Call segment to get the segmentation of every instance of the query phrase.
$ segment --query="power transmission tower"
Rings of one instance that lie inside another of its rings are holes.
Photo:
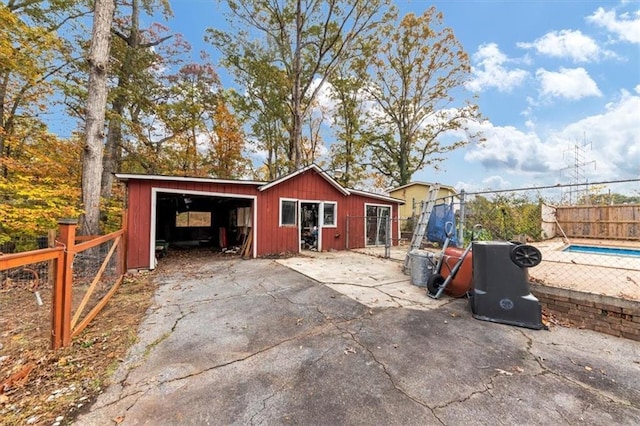
[[[589,189],[588,185],[581,184],[588,184],[588,179],[585,171],[587,166],[593,164],[595,170],[596,164],[596,160],[587,161],[585,150],[587,148],[591,149],[591,142],[586,142],[586,136],[583,136],[583,140],[582,144],[576,143],[563,152],[563,157],[569,166],[561,170],[568,170],[572,185],[568,186],[568,197],[570,205],[578,202],[581,198],[580,193],[583,193],[582,200],[588,200]]]

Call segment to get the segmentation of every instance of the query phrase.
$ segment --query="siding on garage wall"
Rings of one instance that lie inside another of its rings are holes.
[[[257,215],[256,245],[256,255],[261,256],[291,252],[296,254],[299,250],[299,226],[279,227],[280,198],[291,199],[314,202],[335,202],[337,206],[336,227],[322,229],[322,250],[344,250],[347,246],[347,235],[349,239],[348,248],[364,247],[364,227],[365,204],[385,205],[391,207],[392,219],[398,218],[398,204],[357,194],[346,196],[314,170],[308,170],[263,191],[258,191],[258,184],[198,182],[185,180],[171,181],[132,179],[127,181],[128,191],[128,220],[129,228],[127,236],[127,268],[132,269],[149,269],[150,250],[151,202],[152,188],[182,191],[195,191],[218,194],[255,196],[256,200],[251,213]],[[397,244],[397,221],[392,222],[392,239]],[[351,217],[349,230],[347,230],[347,216]]]
[[[279,220],[280,198],[292,199],[306,201],[332,201],[337,203],[337,228],[324,228],[322,234],[322,250],[345,249],[343,224],[344,220],[339,219],[345,214],[343,210],[344,201],[349,198],[340,192],[325,179],[312,170],[308,170],[304,173],[295,176],[261,192],[258,203],[260,210],[258,220],[258,256],[288,252],[298,253],[299,249],[299,223],[295,226],[286,226],[280,227]],[[297,220],[299,222],[299,211]]]
[[[149,231],[151,218],[150,214],[151,210],[151,194],[150,189],[138,182],[133,183],[131,181],[128,186],[128,210],[127,251],[127,269],[149,268]]]
[[[127,269],[146,269],[152,267],[149,265],[150,253],[151,201],[152,193],[152,188],[156,188],[160,191],[164,189],[170,189],[188,192],[193,191],[234,195],[244,195],[257,196],[257,185],[239,184],[220,184],[204,182],[180,181],[138,180],[129,180],[127,184],[128,188],[128,228],[127,241]]]

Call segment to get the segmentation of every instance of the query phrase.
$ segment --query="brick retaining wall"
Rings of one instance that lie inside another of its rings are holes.
[[[572,290],[545,286],[538,284],[530,283],[530,289],[532,293],[540,302],[542,307],[560,319],[564,320],[577,327],[589,329],[619,337],[640,341],[640,302],[620,299],[608,296],[579,292]]]

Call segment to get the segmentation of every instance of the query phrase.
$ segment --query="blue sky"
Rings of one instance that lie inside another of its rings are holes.
[[[487,141],[480,145],[473,143],[461,150],[449,154],[440,171],[427,169],[415,173],[413,180],[439,182],[468,190],[495,189],[567,183],[574,181],[576,144],[580,149],[583,177],[591,182],[640,178],[640,1],[544,0],[505,1],[495,0],[448,0],[444,1],[395,1],[402,14],[412,12],[419,14],[432,5],[444,13],[445,25],[451,27],[472,59],[473,73],[467,89],[479,97],[478,104],[486,121],[478,125]],[[167,24],[176,32],[182,33],[196,51],[206,50],[216,59],[216,51],[202,41],[205,28],[225,26],[222,13],[214,0],[172,0],[175,17]],[[220,70],[224,86],[232,86],[232,80],[226,80],[224,71]],[[640,189],[637,183],[631,190]]]

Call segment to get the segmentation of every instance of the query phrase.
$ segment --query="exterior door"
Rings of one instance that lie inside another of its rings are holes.
[[[300,214],[299,222],[300,244],[300,249],[303,250],[305,249],[317,251],[321,251],[322,249],[320,235],[321,237],[320,208],[321,204],[318,202],[314,202],[300,201],[300,206],[299,210]]]
[[[385,245],[387,240],[387,236],[390,231],[389,227],[390,207],[386,206],[366,205],[366,223],[365,236],[367,245]]]

